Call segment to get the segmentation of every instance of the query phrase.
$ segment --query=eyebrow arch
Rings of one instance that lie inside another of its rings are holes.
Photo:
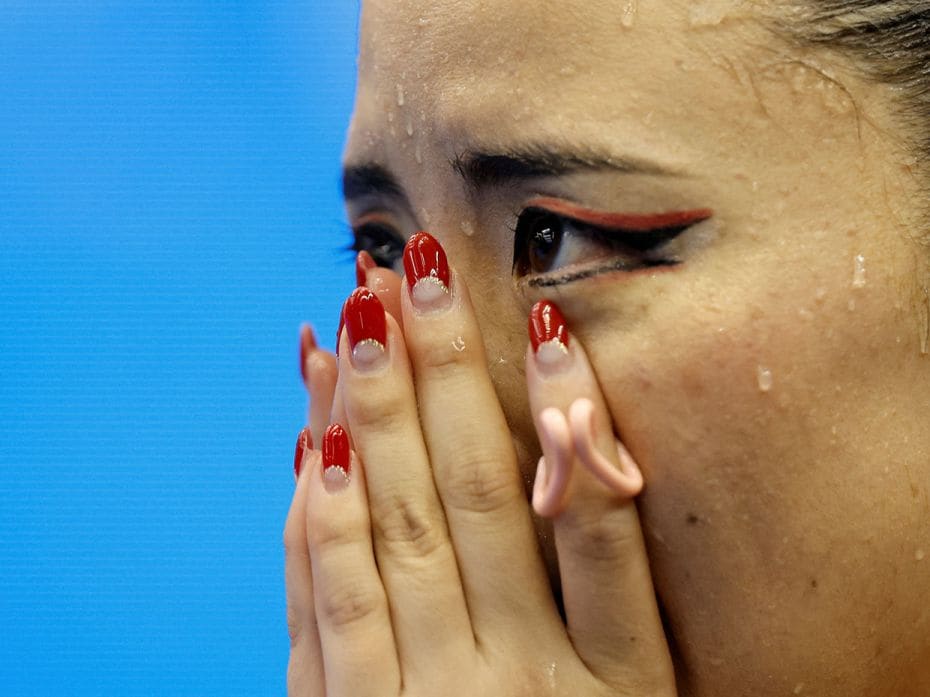
[[[684,172],[637,157],[621,157],[593,152],[558,150],[539,145],[531,145],[520,149],[506,150],[502,152],[468,151],[456,155],[450,162],[453,169],[474,189],[478,189],[530,179],[559,176],[580,171],[611,170],[626,174],[641,174],[667,176],[682,176]]]
[[[366,164],[346,166],[343,172],[342,183],[343,196],[347,201],[375,194],[396,198],[405,199],[405,194],[396,177],[388,170],[380,165],[372,163],[364,163]]]

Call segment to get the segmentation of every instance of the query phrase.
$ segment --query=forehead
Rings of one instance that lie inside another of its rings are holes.
[[[392,148],[384,141],[389,130],[403,137],[403,130],[434,136],[433,141],[451,144],[478,138],[506,141],[530,132],[535,139],[558,139],[570,129],[576,136],[619,141],[602,143],[606,148],[655,153],[657,147],[687,147],[687,138],[675,146],[673,122],[689,115],[688,104],[706,103],[710,92],[719,92],[725,100],[750,93],[735,74],[751,49],[765,41],[756,16],[735,0],[717,0],[705,14],[695,14],[692,3],[675,0],[564,0],[560,2],[520,0],[365,0],[362,7],[358,92],[348,154]],[[604,129],[613,122],[618,130]]]

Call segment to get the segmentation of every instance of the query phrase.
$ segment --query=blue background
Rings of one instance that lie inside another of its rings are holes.
[[[306,408],[297,363],[297,324],[309,318],[330,347],[341,301],[355,283],[348,234],[338,196],[338,165],[354,87],[356,2],[314,0],[253,2],[3,0],[0,20],[0,694],[14,695],[283,695],[288,649],[284,606],[282,527],[292,491],[292,450]]]

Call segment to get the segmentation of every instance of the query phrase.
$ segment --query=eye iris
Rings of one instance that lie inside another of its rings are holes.
[[[562,222],[554,215],[541,215],[533,221],[530,231],[528,242],[529,262],[532,271],[543,272],[549,269],[554,258],[558,251],[563,234]]]

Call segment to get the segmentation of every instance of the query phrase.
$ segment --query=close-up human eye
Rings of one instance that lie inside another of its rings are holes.
[[[378,266],[389,268],[399,268],[406,239],[390,224],[382,220],[369,220],[357,223],[352,226],[353,241],[349,248],[354,252],[367,251],[372,257]]]
[[[598,225],[540,207],[530,206],[518,214],[514,231],[513,273],[519,277],[543,275],[558,271],[570,273],[552,281],[564,282],[594,275],[602,271],[638,269],[680,263],[672,242],[699,221],[698,216],[674,221],[663,221],[658,216],[652,225],[644,225],[640,222],[623,225]]]

